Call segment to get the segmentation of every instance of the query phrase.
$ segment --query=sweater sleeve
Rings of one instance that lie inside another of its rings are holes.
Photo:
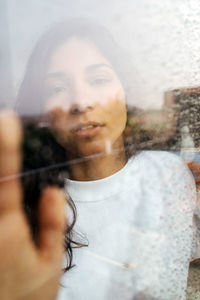
[[[187,285],[188,269],[192,253],[193,235],[193,217],[196,199],[196,189],[193,177],[190,171],[183,162],[180,157],[171,153],[159,151],[151,151],[145,154],[146,158],[144,163],[146,170],[150,169],[154,170],[152,176],[152,189],[154,190],[154,194],[160,195],[160,199],[157,197],[152,197],[152,207],[158,205],[162,205],[162,214],[159,216],[160,220],[159,226],[156,230],[164,239],[160,253],[162,262],[162,267],[160,270],[160,284],[163,290],[163,294],[166,295],[167,299],[175,299],[175,296],[182,295],[181,299],[185,299],[185,292]]]

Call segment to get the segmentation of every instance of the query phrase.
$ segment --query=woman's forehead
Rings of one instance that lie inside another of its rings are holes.
[[[94,43],[84,38],[72,37],[68,41],[57,47],[52,56],[49,64],[48,73],[51,72],[68,71],[76,71],[77,68],[78,72],[82,70],[87,72],[94,71],[97,66],[103,66],[112,67],[111,63],[106,59]]]

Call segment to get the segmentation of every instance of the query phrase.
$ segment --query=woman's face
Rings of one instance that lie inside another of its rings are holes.
[[[57,48],[51,57],[45,80],[45,96],[46,110],[50,126],[57,141],[75,156],[85,156],[110,151],[122,142],[122,135],[126,122],[126,116],[125,93],[121,83],[111,64],[99,51],[93,43],[83,39],[73,37],[68,41]]]

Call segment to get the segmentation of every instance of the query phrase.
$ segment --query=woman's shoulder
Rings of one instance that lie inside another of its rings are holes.
[[[165,168],[165,172],[167,170],[174,170],[174,168],[179,168],[181,167],[184,171],[188,170],[191,175],[191,173],[184,162],[182,158],[176,154],[172,153],[173,152],[164,151],[158,150],[160,151],[154,150],[156,151],[143,151],[139,153],[137,157],[139,162],[143,165],[159,168],[160,167],[161,169]]]
[[[183,164],[183,161],[181,157],[176,154],[172,152],[159,150],[145,150],[147,151],[142,151],[137,155],[141,158],[145,160],[146,159],[151,159],[153,161],[157,160],[156,161],[161,163],[172,162],[179,163]]]
[[[193,175],[189,169],[184,161],[177,155],[173,153],[165,151],[142,151],[138,156],[139,165],[142,173],[142,177],[148,190],[149,186],[154,190],[159,190],[165,196],[165,200],[166,204],[172,200],[173,204],[179,206],[180,203],[188,207],[188,211],[193,210],[196,199],[196,188]]]
[[[194,186],[194,179],[191,172],[184,161],[183,161],[181,157],[171,152],[165,151],[141,151],[135,158],[136,161],[141,170],[143,170],[144,174],[148,174],[148,178],[152,173],[152,176],[158,177],[163,179],[169,180],[168,179],[172,182],[173,180],[175,181],[184,180]]]

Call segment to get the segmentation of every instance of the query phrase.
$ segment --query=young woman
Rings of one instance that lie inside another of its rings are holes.
[[[83,238],[82,242],[87,241],[88,247],[74,249],[74,261],[75,267],[63,276],[63,286],[60,290],[59,299],[94,299],[98,300],[107,299],[185,299],[185,292],[192,245],[192,219],[195,200],[195,186],[191,175],[177,156],[161,151],[144,151],[131,157],[127,155],[123,134],[126,124],[126,99],[128,95],[128,81],[135,81],[128,72],[126,59],[119,47],[104,27],[83,19],[78,19],[59,24],[44,34],[36,46],[29,61],[19,93],[17,110],[23,115],[34,113],[42,116],[49,127],[55,143],[55,149],[62,148],[63,158],[66,154],[67,159],[72,162],[67,170],[69,175],[64,179],[66,193],[76,206],[77,214],[75,229]],[[68,231],[68,248],[72,241],[71,232]],[[29,201],[28,205],[30,214],[34,205]],[[72,220],[74,215],[69,213],[68,219]]]

